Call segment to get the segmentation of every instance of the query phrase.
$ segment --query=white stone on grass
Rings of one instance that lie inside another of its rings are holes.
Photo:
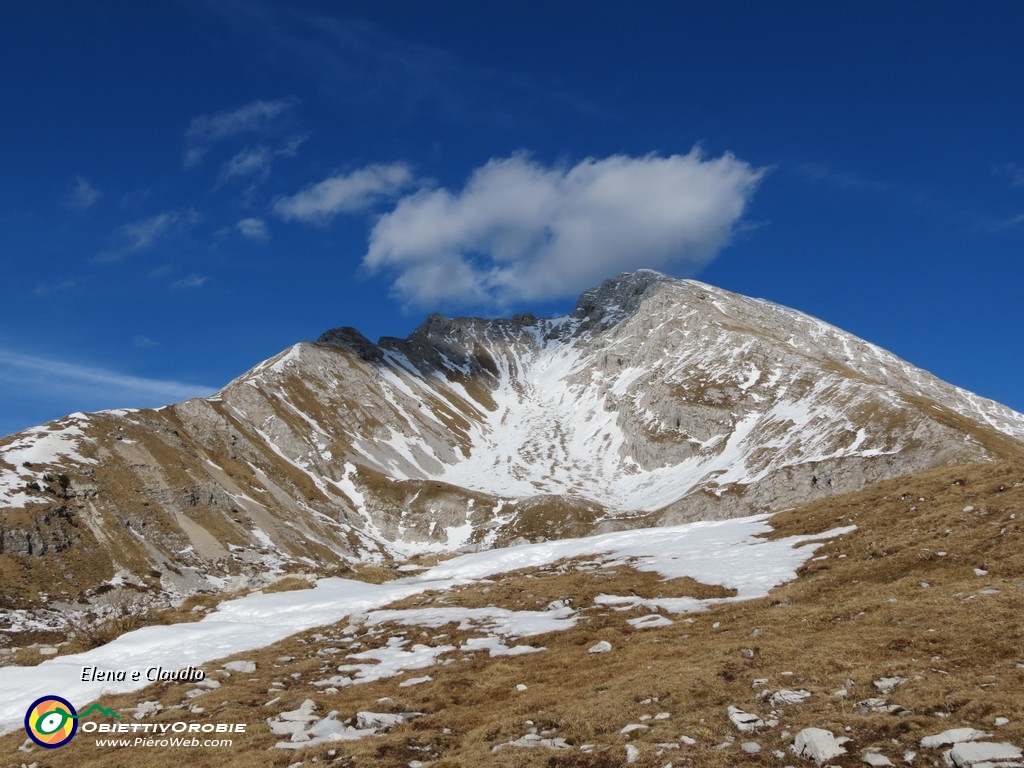
[[[803,757],[814,761],[819,767],[830,759],[847,753],[842,745],[850,740],[845,737],[836,738],[830,731],[819,728],[806,728],[797,733],[793,746],[793,750],[797,756]]]
[[[744,711],[734,706],[729,706],[727,710],[729,719],[738,730],[743,733],[752,733],[767,727],[764,721],[756,715]]]
[[[162,705],[156,701],[146,701],[137,705],[132,715],[135,720],[140,720],[163,709]]]
[[[781,689],[770,696],[770,703],[775,706],[778,706],[802,703],[811,697],[811,692],[804,690],[793,690]]]
[[[635,628],[640,629],[658,628],[672,625],[674,622],[667,618],[658,614],[651,614],[639,618],[629,619],[627,622]]]
[[[894,768],[894,763],[887,757],[876,752],[867,752],[862,757],[862,761],[868,765],[878,768]]]
[[[855,714],[863,716],[872,712],[886,714],[897,714],[905,711],[900,705],[888,703],[885,699],[871,697],[857,702],[854,709]]]
[[[948,754],[951,764],[959,768],[1016,768],[1021,768],[1024,764],[1022,753],[1020,749],[1010,743],[978,742],[956,743]]]
[[[506,747],[533,748],[567,749],[571,746],[562,738],[544,738],[536,734],[527,734],[517,739],[501,744],[496,745],[492,748],[492,752],[497,752]]]
[[[608,641],[602,640],[597,643],[588,649],[588,653],[604,653],[608,652],[612,650],[612,645]]]
[[[894,688],[904,682],[904,678],[896,676],[893,677],[881,678],[872,682],[874,686],[878,691],[884,694],[891,692]]]
[[[241,660],[225,663],[222,668],[231,672],[235,672],[243,674],[247,674],[255,672],[256,668],[256,663],[252,661]]]
[[[938,734],[922,738],[919,745],[924,748],[936,749],[945,746],[965,742],[978,741],[993,735],[976,729],[968,727],[949,729]]]
[[[620,732],[622,734],[628,734],[634,731],[643,729],[647,729],[650,727],[645,724],[629,724],[621,729]]]

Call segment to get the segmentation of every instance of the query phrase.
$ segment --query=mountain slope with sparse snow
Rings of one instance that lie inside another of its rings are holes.
[[[256,586],[285,571],[322,571],[359,561],[575,536],[601,531],[769,512],[926,468],[1017,455],[1024,439],[1024,415],[945,383],[855,336],[799,312],[701,284],[640,270],[583,293],[574,312],[560,318],[454,319],[433,315],[407,339],[384,338],[375,344],[350,327],[328,331],[315,343],[297,344],[233,381],[215,396],[158,409],[79,414],[0,440],[0,573],[15,585],[6,596],[9,628],[21,621],[17,609],[56,599],[55,613],[103,583],[135,582],[173,594]]]

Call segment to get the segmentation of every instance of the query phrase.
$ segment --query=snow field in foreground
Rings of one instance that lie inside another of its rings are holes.
[[[105,695],[138,690],[149,684],[144,671],[154,666],[169,670],[205,664],[229,655],[260,648],[307,629],[332,624],[354,614],[364,614],[369,625],[390,621],[429,625],[437,620],[462,621],[483,635],[470,643],[502,653],[505,640],[569,628],[574,625],[574,611],[563,608],[544,618],[534,611],[447,608],[438,614],[427,611],[378,611],[392,602],[430,590],[444,590],[520,569],[549,565],[566,558],[588,557],[607,567],[622,565],[657,573],[667,579],[688,576],[700,582],[737,590],[735,597],[698,601],[692,598],[656,601],[667,611],[699,610],[707,604],[763,597],[773,587],[795,578],[797,568],[814,554],[818,544],[808,543],[850,532],[854,527],[838,528],[818,535],[769,540],[757,537],[770,531],[767,515],[620,532],[473,553],[448,560],[417,575],[378,585],[338,578],[321,579],[314,589],[255,595],[226,602],[199,622],[147,627],[124,635],[104,646],[86,652],[55,658],[33,667],[0,667],[0,734],[20,728],[28,706],[43,695],[60,695],[79,708]],[[82,682],[82,667],[143,672],[139,682]],[[405,667],[398,662],[392,668],[396,675]]]

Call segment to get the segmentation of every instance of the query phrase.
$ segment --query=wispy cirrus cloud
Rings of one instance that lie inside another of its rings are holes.
[[[167,380],[134,376],[105,368],[22,353],[0,347],[0,385],[9,384],[23,390],[30,387],[37,396],[61,397],[85,403],[81,408],[92,409],[100,407],[144,407],[161,405],[194,397],[205,397],[213,393],[214,387]]]
[[[544,300],[570,296],[612,274],[641,267],[672,268],[693,271],[710,262],[730,240],[764,172],[729,154],[706,160],[697,148],[686,155],[590,158],[571,166],[548,167],[523,153],[491,161],[474,171],[462,190],[421,189],[402,198],[392,211],[381,216],[372,230],[363,265],[372,271],[394,274],[393,293],[408,306],[435,306],[439,303],[504,307],[522,300]]]
[[[174,281],[170,285],[171,290],[190,289],[194,289],[202,287],[210,278],[207,276],[202,276],[194,274],[189,275]]]
[[[41,297],[70,291],[78,287],[80,281],[76,278],[68,278],[54,282],[42,283],[36,286],[32,291],[33,295]]]
[[[290,98],[273,100],[257,100],[236,108],[218,113],[198,116],[192,119],[184,134],[184,144],[183,164],[185,168],[191,168],[200,164],[212,146],[226,139],[244,136],[259,136],[266,135],[279,126],[283,119],[290,115],[297,104],[297,100]]]
[[[148,250],[160,242],[183,235],[193,228],[203,217],[193,209],[167,211],[122,225],[112,235],[113,246],[94,257],[94,262],[111,262],[120,260],[132,254]]]
[[[1024,186],[1024,166],[1016,163],[1008,163],[995,169],[995,172],[1008,178],[1012,187],[1019,187]]]
[[[264,146],[247,147],[233,156],[222,166],[220,175],[222,181],[241,178],[255,178],[262,181],[266,179],[269,175],[272,163],[273,155],[270,149]]]
[[[809,181],[826,186],[841,192],[878,193],[891,193],[895,191],[891,183],[877,179],[870,178],[862,174],[848,170],[841,170],[825,163],[811,162],[799,163],[795,168],[796,173]]]
[[[976,223],[976,228],[982,232],[987,234],[994,235],[1017,230],[1024,229],[1024,213],[1021,213],[1002,217],[988,216],[980,218]]]
[[[60,201],[61,206],[72,211],[83,212],[91,208],[99,201],[102,196],[101,192],[92,185],[88,180],[81,176],[75,176],[68,190],[62,197]]]
[[[415,180],[411,168],[403,163],[371,165],[348,173],[339,173],[310,186],[294,195],[277,198],[273,204],[273,210],[281,219],[324,225],[339,214],[359,212],[367,209],[379,202],[393,197],[413,184]]]
[[[276,148],[264,145],[248,146],[235,154],[221,166],[220,177],[220,183],[241,180],[262,183],[269,178],[274,163],[278,158],[295,156],[301,146],[306,140],[308,136],[293,136],[282,145]]]
[[[506,68],[481,67],[477,61],[464,58],[448,48],[427,45],[393,33],[392,29],[346,13],[263,0],[223,0],[206,6],[211,13],[217,14],[232,31],[254,41],[263,50],[271,51],[283,61],[301,66],[309,80],[335,99],[381,119],[406,121],[429,115],[463,127],[467,125],[540,126],[551,112],[567,110],[590,118],[614,116],[582,95],[552,84],[552,78],[526,76],[521,69],[513,73]]]

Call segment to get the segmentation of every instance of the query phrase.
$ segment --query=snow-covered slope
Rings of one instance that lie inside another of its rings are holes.
[[[541,611],[510,611],[499,608],[471,609],[460,608],[380,611],[381,607],[419,593],[480,584],[484,578],[575,558],[586,559],[589,568],[612,568],[624,564],[671,579],[684,577],[736,591],[734,596],[704,599],[684,597],[645,601],[633,596],[601,595],[605,603],[648,605],[648,609],[676,613],[700,611],[711,605],[766,596],[771,588],[796,578],[796,571],[825,540],[853,530],[849,526],[808,537],[764,538],[772,530],[762,517],[623,532],[516,547],[451,559],[422,573],[380,585],[345,579],[322,579],[313,589],[256,595],[226,603],[199,622],[141,628],[95,650],[54,659],[34,667],[0,667],[0,735],[23,724],[26,704],[56,689],[80,708],[105,694],[142,689],[149,683],[144,677],[117,682],[84,680],[83,668],[144,670],[159,667],[170,671],[205,664],[215,659],[264,646],[308,628],[329,624],[356,613],[368,625],[394,621],[411,626],[439,626],[453,620],[473,626],[480,637],[469,640],[461,650],[491,650],[491,655],[543,651],[532,647],[503,645],[515,638],[569,629],[578,621],[579,611],[567,606]],[[434,664],[436,656],[456,648],[444,644],[417,655],[403,649],[405,638],[396,638],[369,664],[349,669],[349,675],[329,682],[339,686],[372,681]],[[748,566],[737,570],[735,561],[743,560]]]
[[[944,383],[888,353],[809,316],[770,303],[741,297],[692,281],[678,281],[647,271],[624,276],[584,295],[572,316],[541,320],[526,316],[500,321],[430,319],[408,340],[383,339],[378,346],[354,338],[351,331],[328,332],[320,341],[358,350],[372,361],[376,387],[360,410],[371,428],[352,433],[352,463],[396,479],[439,481],[511,501],[546,494],[589,500],[615,515],[683,508],[693,518],[767,509],[927,466],[996,453],[1024,437],[1024,416]],[[299,369],[324,371],[323,350],[300,347],[289,352],[290,362],[316,356],[317,362]],[[280,363],[256,374],[261,382],[280,372]],[[742,503],[725,503],[726,493],[742,496]],[[680,502],[700,491],[700,505]],[[285,377],[275,379],[277,390],[288,388]],[[750,492],[766,480],[771,490]]]
[[[269,571],[316,570],[348,561],[584,535],[595,531],[729,517],[774,510],[925,468],[1008,455],[1022,450],[1024,415],[951,386],[860,339],[799,312],[702,284],[642,271],[621,276],[581,295],[574,313],[559,318],[447,319],[434,314],[407,339],[385,338],[374,344],[349,327],[328,331],[315,343],[298,344],[256,367],[211,397],[161,409],[73,416],[0,441],[0,552],[27,562],[9,599],[37,600],[40,587],[51,595],[121,577],[176,591],[232,587]]]

